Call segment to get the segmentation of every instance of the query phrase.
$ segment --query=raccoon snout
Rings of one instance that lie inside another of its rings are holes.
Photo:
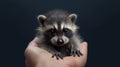
[[[59,45],[64,44],[64,40],[60,38],[58,38],[57,43]]]
[[[53,36],[55,37],[51,38],[51,43],[54,45],[58,46],[62,46],[68,43],[69,42],[69,38],[68,38],[65,36],[57,37],[59,36]]]

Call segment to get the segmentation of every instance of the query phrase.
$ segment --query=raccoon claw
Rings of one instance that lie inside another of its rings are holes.
[[[62,60],[63,58],[63,57],[61,53],[59,52],[57,52],[53,54],[52,57],[53,59],[55,56],[58,61],[60,57]]]
[[[74,58],[76,55],[79,57],[84,55],[79,51],[81,50],[73,50],[72,49],[71,54]]]

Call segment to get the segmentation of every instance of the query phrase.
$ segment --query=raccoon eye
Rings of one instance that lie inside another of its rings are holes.
[[[65,36],[69,37],[68,38],[72,37],[73,34],[71,30],[67,28],[64,28],[63,31]]]
[[[49,40],[50,39],[54,36],[55,36],[56,32],[56,29],[48,29],[50,30],[46,30],[44,33],[45,38]]]
[[[57,31],[55,29],[51,29],[49,30],[51,33],[55,33]]]
[[[64,28],[63,31],[65,33],[70,33],[70,30],[66,28]]]

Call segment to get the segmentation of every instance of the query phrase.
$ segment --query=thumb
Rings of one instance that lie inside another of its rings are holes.
[[[83,55],[87,56],[88,50],[88,46],[87,42],[83,42],[80,49],[82,50],[80,51],[84,54]]]

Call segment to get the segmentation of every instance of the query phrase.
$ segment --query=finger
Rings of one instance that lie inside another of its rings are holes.
[[[35,37],[29,44],[28,46],[37,46],[38,47],[40,43],[40,41],[38,37]]]
[[[88,51],[88,46],[87,42],[83,42],[80,48],[81,53],[86,56],[87,56],[87,51],[88,53],[87,49]]]
[[[82,54],[83,56],[78,57],[80,58],[84,56],[87,56],[87,51],[88,53],[87,48],[88,50],[87,45],[88,45],[87,42],[83,42],[80,47],[81,56]],[[70,57],[65,57],[68,58],[72,58],[72,56],[68,56]]]
[[[72,59],[76,60],[75,59],[79,62],[84,61],[86,62],[87,58],[87,51],[88,53],[87,48],[87,44],[88,46],[87,42],[84,42],[81,44],[80,51],[82,54],[82,56],[78,57],[77,56],[75,57],[69,56],[71,57],[66,57],[67,61],[69,59],[73,60]]]
[[[25,51],[25,55],[27,53],[37,55],[41,54],[39,55],[44,55],[45,53],[45,55],[49,54],[49,52],[39,47],[40,43],[40,41],[38,37],[35,37],[29,44]]]
[[[53,56],[47,51],[43,49],[38,47],[33,47],[31,46],[29,47],[25,50],[25,55],[26,59],[32,59],[34,61],[38,60],[38,58],[40,59],[44,58],[42,59]]]
[[[24,54],[26,55],[24,56],[29,56],[31,54],[31,50],[34,50],[32,49],[36,47],[32,47],[38,45],[34,42],[38,39],[36,37],[30,42],[25,50]]]
[[[33,40],[33,42],[38,43],[40,43],[40,41],[38,37],[35,37]]]
[[[37,54],[42,53],[46,53],[47,51],[39,47],[40,43],[40,41],[38,37],[35,37],[28,45],[28,46],[25,51],[25,52],[32,52]],[[32,54],[33,53],[31,53],[31,54]]]

